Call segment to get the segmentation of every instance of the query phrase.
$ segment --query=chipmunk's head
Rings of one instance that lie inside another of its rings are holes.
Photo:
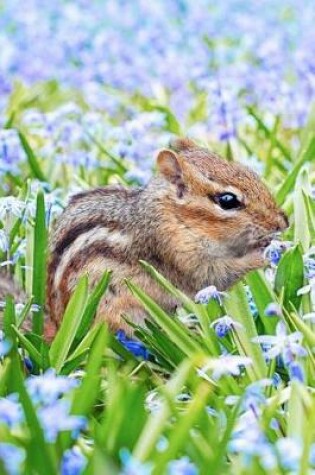
[[[264,249],[270,242],[275,233],[279,233],[288,227],[288,220],[285,214],[277,205],[271,194],[256,173],[244,166],[237,163],[229,162],[204,148],[199,147],[189,139],[176,139],[171,146],[171,150],[163,150],[158,154],[157,163],[159,172],[168,183],[170,202],[169,206],[173,207],[173,211],[184,228],[200,237],[202,243],[209,242],[209,249],[217,257],[241,257],[250,252]]]

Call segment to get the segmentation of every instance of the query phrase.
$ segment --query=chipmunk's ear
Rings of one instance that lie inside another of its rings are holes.
[[[193,140],[192,140],[188,138],[175,138],[170,140],[169,144],[170,148],[176,152],[183,152],[189,150],[193,150],[199,147],[198,146]]]
[[[170,150],[165,149],[165,150],[160,151],[157,157],[157,167],[160,174],[164,176],[170,183],[174,184],[177,188],[177,193],[178,197],[182,197],[185,190],[185,186],[183,178],[183,174],[182,169],[179,158],[176,153]]]

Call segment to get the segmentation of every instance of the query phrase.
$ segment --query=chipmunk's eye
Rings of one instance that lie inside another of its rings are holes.
[[[236,195],[230,192],[225,192],[227,193],[222,193],[214,196],[213,200],[214,199],[215,203],[219,204],[222,209],[227,210],[237,209],[242,207],[243,206],[241,202],[239,200]]]

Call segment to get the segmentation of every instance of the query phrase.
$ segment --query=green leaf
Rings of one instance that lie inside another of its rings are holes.
[[[45,176],[40,166],[35,154],[32,149],[29,143],[24,134],[20,131],[18,132],[21,144],[26,154],[33,176],[41,181],[46,182],[48,181]]]
[[[18,338],[20,342],[22,347],[27,351],[29,355],[35,363],[39,366],[41,366],[41,355],[38,351],[33,345],[18,329],[18,328],[13,325],[12,324],[12,328]]]
[[[47,232],[45,219],[45,204],[43,191],[41,190],[37,194],[36,209],[36,216],[34,234],[33,257],[33,276],[32,283],[33,303],[39,306],[39,311],[33,312],[32,325],[33,332],[39,335],[42,335],[44,326],[44,312],[46,289],[46,275],[47,241]]]
[[[80,280],[68,304],[60,327],[51,346],[49,353],[51,364],[56,370],[58,372],[60,371],[67,358],[70,348],[75,338],[78,329],[81,323],[83,317],[87,299],[88,291],[88,281],[86,276],[83,276]]]
[[[105,271],[102,277],[98,283],[89,297],[84,311],[80,325],[77,331],[76,337],[76,341],[81,340],[87,332],[90,327],[95,315],[98,306],[100,301],[107,289],[110,280],[111,272],[109,271]]]
[[[11,295],[7,295],[6,298],[5,302],[5,306],[3,318],[3,326],[4,332],[7,338],[13,343],[15,342],[15,334],[13,328],[12,328],[16,323],[15,308],[13,298]]]
[[[188,334],[187,329],[177,321],[168,315],[143,291],[137,286],[131,282],[127,281],[126,284],[133,294],[142,304],[153,320],[159,324],[163,330],[167,333],[169,337],[187,356],[191,356],[197,353],[201,354],[205,351],[192,336]]]
[[[291,171],[287,176],[285,180],[276,194],[276,200],[280,207],[282,205],[287,197],[293,189],[298,175],[303,165],[307,162],[312,162],[315,158],[315,138],[313,138],[308,145],[307,150],[302,150],[297,162]]]
[[[17,353],[12,357],[10,372],[10,384],[12,392],[18,393],[20,402],[23,408],[27,427],[30,435],[27,444],[27,457],[26,464],[28,468],[24,473],[35,473],[41,475],[53,475],[57,474],[48,444],[46,444],[43,430],[37,417],[36,412],[29,395],[24,385],[23,380],[20,361]]]
[[[301,296],[297,295],[298,290],[303,286],[304,276],[304,271],[302,251],[300,245],[296,245],[296,246],[288,250],[282,257],[279,263],[275,280],[275,289],[279,297],[283,292],[283,305],[287,310],[291,310],[291,302],[296,309],[300,308]]]
[[[274,334],[277,321],[276,319],[273,319],[265,315],[265,310],[268,305],[272,302],[276,302],[277,299],[274,293],[266,279],[262,270],[258,271],[250,272],[246,277],[246,281],[249,286],[261,320],[264,326],[265,330],[267,334]]]
[[[252,365],[248,366],[247,371],[253,381],[266,377],[267,373],[267,367],[260,347],[251,340],[258,336],[253,317],[249,307],[244,287],[242,283],[238,283],[233,287],[229,293],[229,297],[225,301],[225,307],[228,313],[231,317],[242,325],[241,329],[235,329],[235,333],[237,334],[236,344],[241,355],[247,356],[252,359]]]
[[[94,340],[85,369],[85,375],[79,389],[76,391],[71,411],[72,414],[87,415],[91,411],[99,393],[101,378],[102,359],[107,346],[107,331],[106,327],[103,323],[98,329],[98,332]]]

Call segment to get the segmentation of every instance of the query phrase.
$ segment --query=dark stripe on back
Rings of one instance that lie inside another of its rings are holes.
[[[72,272],[77,272],[84,267],[84,265],[97,257],[101,257],[114,260],[119,263],[123,264],[124,263],[129,262],[128,256],[128,252],[121,251],[118,247],[111,246],[102,240],[92,242],[89,246],[85,246],[79,249],[71,258],[65,269],[64,273],[69,274]]]
[[[119,229],[118,223],[114,221],[108,221],[108,218],[103,218],[98,215],[86,221],[84,221],[72,226],[63,236],[59,238],[52,252],[56,253],[60,257],[64,252],[80,235],[89,231],[94,228],[98,227],[100,228],[102,227],[112,231]]]

